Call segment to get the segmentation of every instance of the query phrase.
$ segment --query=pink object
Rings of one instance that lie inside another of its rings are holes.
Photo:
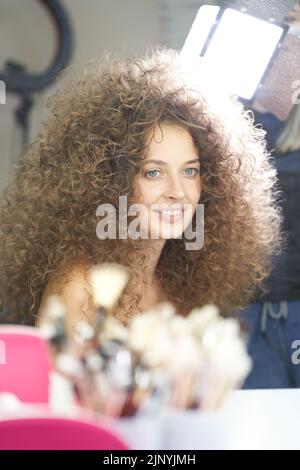
[[[0,326],[0,392],[8,392],[17,396],[22,402],[29,403],[47,403],[49,396],[49,377],[51,369],[51,364],[46,340],[43,338],[38,329],[32,327],[13,325],[8,326]]]
[[[0,421],[0,450],[127,450],[130,448],[113,431],[103,426],[99,426],[92,423],[71,419],[59,418],[26,418]]]

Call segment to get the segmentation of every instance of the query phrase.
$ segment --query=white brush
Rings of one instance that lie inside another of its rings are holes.
[[[116,263],[103,263],[103,264],[95,266],[90,270],[90,279],[93,295],[94,303],[97,308],[97,316],[95,326],[95,338],[97,338],[99,333],[103,328],[107,313],[107,310],[111,309],[117,301],[122,293],[128,280],[129,276],[128,270],[123,266]]]
[[[60,350],[63,346],[67,338],[65,319],[66,310],[64,305],[59,295],[51,295],[48,299],[46,304],[42,312],[40,324],[40,328],[44,335],[46,337]]]
[[[65,317],[65,307],[59,295],[51,295],[47,300],[46,304],[42,312],[41,322],[43,321],[50,322],[54,322]]]
[[[116,263],[104,263],[100,265],[92,267],[90,271],[90,279],[92,287],[94,303],[95,303],[96,307],[102,307],[106,309],[111,309],[120,296],[129,278],[128,270],[123,266]]]

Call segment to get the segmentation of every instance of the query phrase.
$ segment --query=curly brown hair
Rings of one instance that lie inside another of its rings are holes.
[[[96,208],[103,203],[110,203],[117,207],[119,195],[127,195],[130,204],[135,177],[139,172],[146,147],[145,137],[156,124],[165,122],[178,124],[188,129],[199,152],[202,172],[201,177],[202,191],[200,201],[205,207],[204,247],[200,250],[190,251],[185,249],[184,239],[171,239],[166,241],[156,270],[166,294],[183,315],[193,307],[212,303],[218,305],[224,314],[229,314],[246,305],[271,269],[273,256],[278,252],[281,241],[281,214],[277,204],[276,173],[265,150],[264,131],[254,127],[252,114],[245,111],[240,103],[232,98],[216,96],[216,89],[210,90],[205,68],[200,59],[194,65],[194,74],[182,62],[178,53],[163,47],[151,48],[144,58],[105,57],[88,65],[80,77],[71,77],[50,100],[52,114],[45,124],[41,133],[25,152],[18,166],[16,177],[4,193],[1,216],[0,261],[1,307],[9,305],[18,322],[34,323],[43,292],[50,277],[56,273],[64,274],[73,262],[80,260],[92,264],[104,261],[115,261],[130,267],[133,274],[142,277],[147,259],[138,240],[99,240],[96,235]],[[127,313],[130,318],[139,303],[140,295],[129,282],[127,293],[131,292],[131,303]]]

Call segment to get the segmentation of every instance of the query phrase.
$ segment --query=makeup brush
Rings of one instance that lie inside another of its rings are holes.
[[[51,295],[48,300],[44,309],[42,313],[40,324],[40,328],[45,336],[50,342],[57,351],[61,351],[64,347],[68,338],[67,335],[65,320],[65,307],[58,295]]]
[[[107,315],[107,311],[113,307],[119,298],[127,283],[129,278],[129,274],[127,268],[116,263],[103,263],[103,264],[92,267],[90,271],[90,279],[94,302],[97,309],[97,313],[95,325],[95,338],[103,327],[104,322]]]

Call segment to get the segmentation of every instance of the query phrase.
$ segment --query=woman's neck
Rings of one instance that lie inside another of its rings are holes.
[[[159,261],[160,256],[166,241],[164,240],[148,240],[145,246],[145,251],[144,251],[147,256],[147,264],[145,272],[145,277],[146,283],[150,285],[154,284],[155,280],[155,271]]]

